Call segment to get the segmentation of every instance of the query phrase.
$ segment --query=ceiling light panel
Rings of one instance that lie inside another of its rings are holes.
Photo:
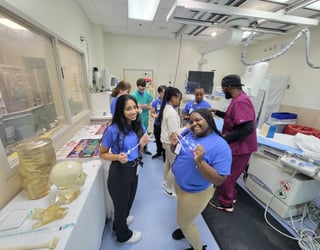
[[[295,11],[290,12],[290,15],[293,15],[306,17],[310,17],[310,18],[314,16],[315,15],[319,14],[319,12],[318,11],[304,8],[300,8],[302,9],[293,10]]]
[[[6,25],[5,26],[15,30],[27,30],[26,28],[6,18],[0,18],[0,24]]]
[[[272,0],[272,2],[275,2],[284,4],[289,2],[289,0]]]
[[[306,8],[312,9],[320,11],[320,1],[318,1],[314,3],[306,6]]]
[[[241,8],[245,8],[257,10],[266,11],[274,11],[279,10],[279,9],[284,7],[284,6],[273,2],[261,1],[248,1],[241,5]]]
[[[160,2],[160,0],[128,0],[128,15],[129,19],[143,20],[148,21],[153,21],[156,12]]]

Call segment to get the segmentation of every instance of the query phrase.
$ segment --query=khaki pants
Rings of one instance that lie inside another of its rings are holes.
[[[172,171],[172,165],[176,157],[176,154],[172,153],[171,150],[171,144],[163,143],[163,149],[164,147],[166,157],[164,165],[164,174],[163,178],[166,182],[167,180],[167,187],[171,188],[175,188],[173,187],[174,181],[174,177]]]
[[[202,244],[198,229],[194,222],[197,216],[199,216],[206,207],[209,201],[213,196],[215,190],[213,185],[211,185],[206,189],[200,192],[194,193],[184,192],[176,183],[175,187],[177,195],[177,222],[183,233],[188,241],[192,246],[194,250],[202,250]]]

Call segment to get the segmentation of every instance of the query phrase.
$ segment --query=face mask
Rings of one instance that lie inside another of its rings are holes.
[[[225,98],[227,99],[231,99],[232,97],[232,95],[228,92],[223,93],[225,94]]]

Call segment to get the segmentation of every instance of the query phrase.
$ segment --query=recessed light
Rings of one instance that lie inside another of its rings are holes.
[[[215,31],[211,33],[212,38],[213,37],[217,35],[217,31],[216,33]]]

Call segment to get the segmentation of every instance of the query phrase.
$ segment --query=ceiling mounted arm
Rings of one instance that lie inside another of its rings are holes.
[[[174,15],[175,9],[179,7],[183,7],[192,11],[199,11],[203,12],[220,14],[224,15],[244,17],[249,17],[259,19],[264,19],[272,21],[295,24],[306,25],[319,25],[319,20],[315,19],[297,16],[289,15],[285,14],[283,11],[277,12],[263,11],[244,8],[234,7],[202,2],[190,0],[176,0],[170,11],[167,16],[167,20],[171,20],[174,19]]]

